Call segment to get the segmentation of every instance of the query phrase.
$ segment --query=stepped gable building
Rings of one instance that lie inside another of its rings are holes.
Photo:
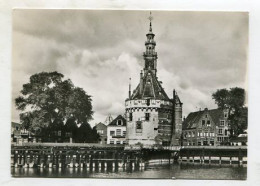
[[[216,146],[224,144],[228,142],[229,142],[230,132],[230,127],[228,119],[228,112],[220,109],[216,109],[208,110],[206,107],[204,110],[190,113],[187,118],[183,121],[183,145],[186,146]]]
[[[126,144],[126,120],[122,115],[118,115],[109,125],[108,123],[107,130],[107,144]]]
[[[145,46],[146,50],[143,54],[144,62],[144,67],[140,74],[140,81],[135,90],[131,94],[131,83],[129,86],[129,96],[125,102],[125,107],[127,123],[127,141],[129,145],[140,143],[144,145],[152,145],[156,144],[169,145],[178,145],[182,130],[182,103],[174,90],[173,93],[173,99],[169,98],[162,86],[162,82],[159,81],[157,77],[157,61],[158,57],[155,49],[156,43],[154,39],[155,35],[152,30],[151,14],[149,18],[150,22],[149,31],[146,35],[147,39],[145,42]]]

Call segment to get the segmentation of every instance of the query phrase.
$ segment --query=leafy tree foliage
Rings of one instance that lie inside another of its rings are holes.
[[[72,132],[75,132],[75,128],[76,124],[80,124],[86,126],[83,130],[92,131],[91,128],[87,122],[92,119],[93,112],[92,109],[91,96],[87,95],[85,91],[81,88],[74,86],[70,79],[64,80],[64,76],[60,73],[56,72],[40,72],[42,73],[35,74],[30,77],[29,83],[23,85],[23,89],[21,91],[21,95],[15,99],[15,103],[18,110],[22,111],[20,115],[20,119],[26,129],[33,131],[43,136],[50,134],[50,132],[56,130],[62,126],[68,125],[67,129]]]
[[[245,102],[245,90],[241,88],[237,87],[233,88],[230,88],[230,90],[224,89],[220,89],[215,92],[212,94],[212,98],[213,98],[220,109],[224,109],[228,110],[230,123],[231,125],[231,135],[232,133],[235,137],[236,136],[243,132],[243,130],[247,129],[248,111],[247,107],[244,106]]]

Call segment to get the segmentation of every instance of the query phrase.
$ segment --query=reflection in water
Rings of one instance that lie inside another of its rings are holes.
[[[159,178],[172,179],[173,177],[177,179],[229,179],[242,180],[246,179],[247,172],[247,168],[236,165],[207,165],[183,163],[182,164],[164,165],[151,165],[147,166],[143,169],[136,170],[126,169],[101,169],[97,168],[92,170],[84,168],[12,168],[11,172],[14,177],[55,177],[86,178],[155,178]]]

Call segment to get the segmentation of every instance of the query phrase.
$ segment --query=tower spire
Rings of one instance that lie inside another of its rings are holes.
[[[156,41],[155,43],[154,38],[155,34],[152,31],[152,21],[153,19],[151,11],[150,12],[150,17],[149,15],[148,19],[150,22],[149,31],[146,35],[147,39],[145,42],[145,46],[146,50],[143,54],[144,59],[145,61],[144,70],[144,74],[146,74],[146,72],[151,70],[156,76],[157,68],[157,52],[155,51]]]
[[[129,79],[129,100],[131,97],[131,76]]]
[[[153,18],[150,10],[150,16],[148,18],[150,21],[150,26],[149,31],[152,32],[152,22]]]

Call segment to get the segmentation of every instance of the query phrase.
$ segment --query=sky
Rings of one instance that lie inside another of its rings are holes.
[[[81,87],[92,97],[93,103],[94,119],[89,122],[93,125],[99,122],[104,122],[109,113],[115,118],[119,114],[124,114],[124,102],[128,95],[129,78],[131,77],[132,90],[136,87],[139,82],[140,73],[144,64],[142,54],[145,50],[144,44],[149,27],[149,11],[103,10],[71,10],[67,9],[59,10],[44,10],[14,9],[13,14],[12,57],[12,121],[19,122],[19,111],[15,109],[14,99],[19,96],[23,84],[29,82],[29,77],[35,73],[57,71],[65,75],[65,79],[71,79],[75,86]],[[171,11],[152,11],[153,18],[152,25],[157,45],[156,49],[158,56],[157,69],[158,78],[169,97],[172,97],[172,90],[176,90],[183,104],[183,117],[190,113],[206,107],[210,109],[217,108],[211,96],[217,89],[236,87],[241,87],[247,89],[248,36],[248,13],[236,12],[205,12]]]

